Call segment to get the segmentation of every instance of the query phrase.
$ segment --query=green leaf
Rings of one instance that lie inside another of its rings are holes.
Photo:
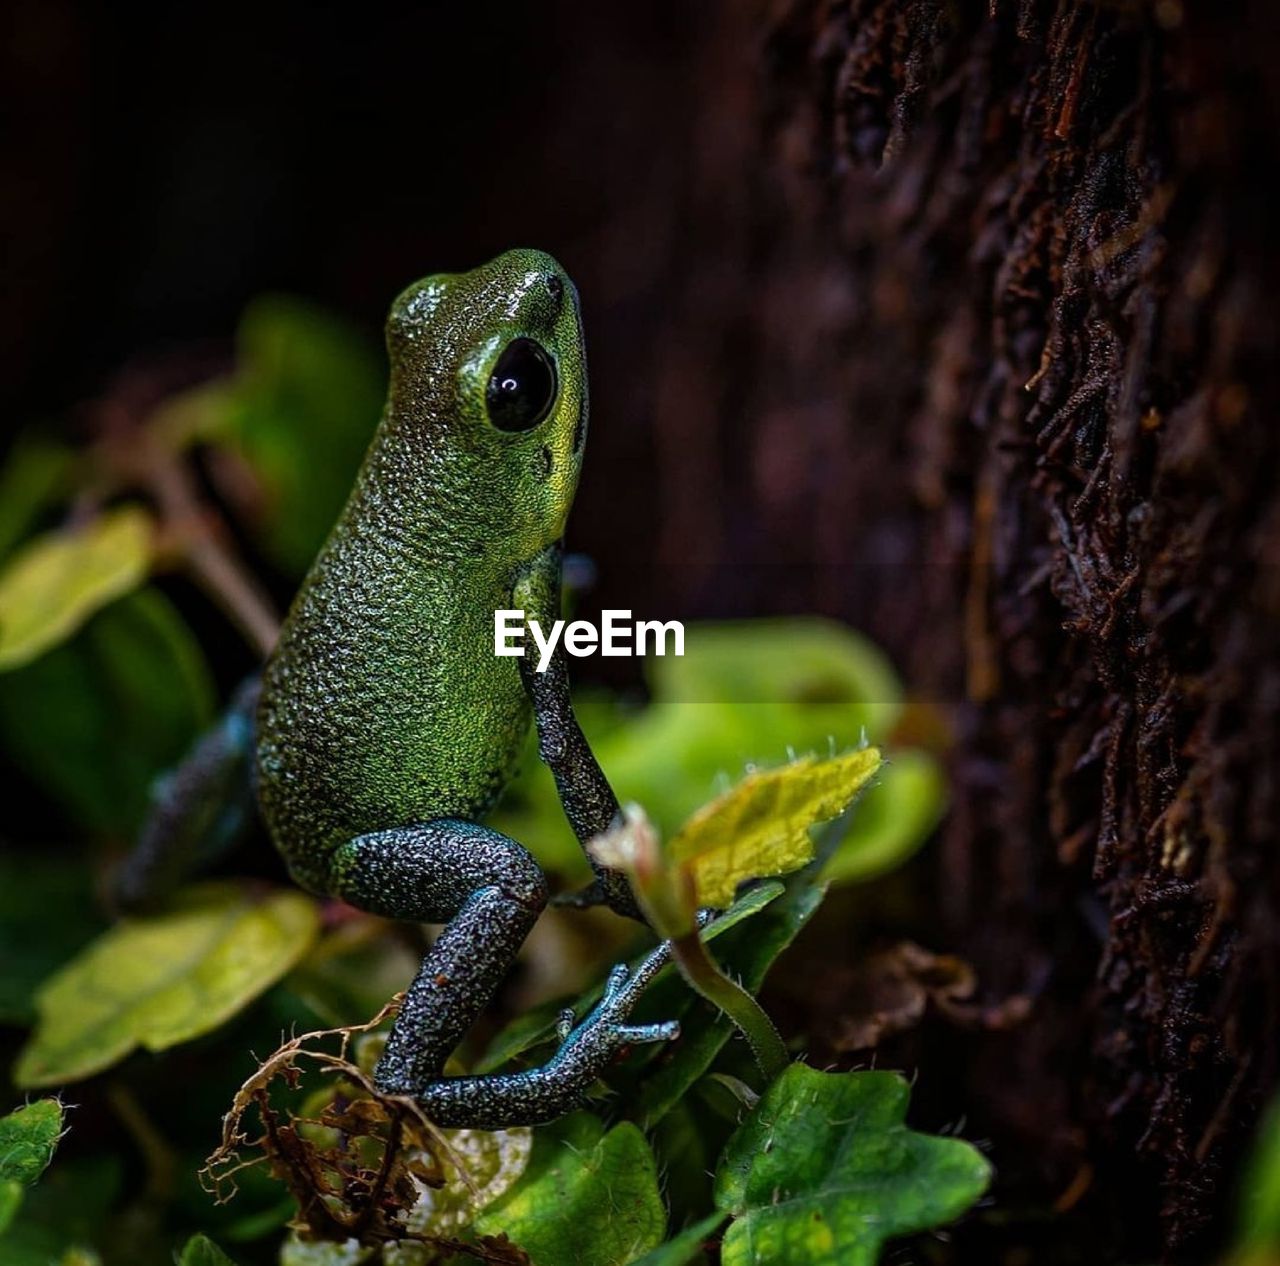
[[[725,1266],[874,1266],[885,1240],[948,1223],[970,1208],[988,1187],[990,1164],[966,1141],[918,1134],[904,1124],[910,1089],[901,1075],[888,1072],[825,1073],[795,1063],[776,1081],[727,1144],[716,1177],[716,1205],[736,1218],[723,1239],[721,1260]]]
[[[842,813],[878,770],[882,760],[877,748],[867,748],[826,759],[804,758],[775,769],[751,773],[735,787],[694,814],[664,847],[668,863],[690,875],[697,908],[729,906],[740,883],[750,879],[788,873],[812,860],[814,849],[809,829]]]
[[[0,1237],[4,1236],[14,1221],[23,1203],[26,1188],[37,1182],[49,1164],[63,1129],[63,1112],[61,1102],[52,1098],[45,1098],[20,1108],[0,1118]]]
[[[146,810],[150,785],[160,772],[178,760],[212,716],[214,690],[198,643],[166,598],[152,588],[130,595],[97,614],[75,638],[18,671],[0,675],[0,736],[15,762],[59,800],[75,818],[94,831],[126,837],[133,835]]]
[[[307,569],[342,508],[381,411],[386,381],[382,358],[353,328],[309,304],[283,296],[265,296],[254,301],[244,313],[238,333],[238,372],[227,393],[228,428],[236,447],[264,482],[268,500],[262,543],[275,561],[296,576]]]
[[[197,886],[180,894],[163,913],[123,921],[108,931],[46,983],[36,996],[40,1023],[13,1071],[19,1086],[43,1086],[79,1080],[112,1065],[140,1046],[156,1052],[212,1031],[267,989],[298,961],[316,934],[319,915],[312,899],[292,890],[265,891],[217,883]]]
[[[128,506],[104,513],[83,527],[48,533],[25,545],[0,572],[0,672],[28,663],[69,637],[96,611],[143,583],[150,565],[152,529],[151,517],[139,507]]]
[[[644,1255],[635,1262],[633,1266],[686,1266],[703,1260],[703,1247],[716,1232],[727,1216],[722,1213],[713,1213],[688,1227],[661,1246]]]
[[[26,435],[15,443],[0,473],[0,555],[7,554],[27,532],[38,515],[57,498],[64,485],[73,462],[71,451],[64,446]]]
[[[63,1129],[63,1112],[61,1103],[55,1098],[45,1098],[20,1108],[0,1118],[0,1181],[12,1181],[28,1186],[36,1182],[49,1164]]]
[[[482,1211],[474,1225],[478,1234],[506,1234],[527,1252],[535,1266],[622,1266],[660,1244],[665,1231],[666,1214],[659,1192],[654,1155],[640,1130],[626,1122],[605,1133],[602,1123],[593,1115],[579,1113],[536,1133],[533,1152],[522,1180],[508,1193]]]
[[[940,764],[929,754],[918,749],[895,750],[884,764],[874,784],[865,789],[848,829],[824,870],[823,878],[834,884],[858,883],[871,879],[898,867],[919,849],[939,822],[946,804],[946,780]]]
[[[178,1259],[178,1266],[235,1266],[234,1262],[216,1244],[203,1234],[197,1234],[188,1240]]]

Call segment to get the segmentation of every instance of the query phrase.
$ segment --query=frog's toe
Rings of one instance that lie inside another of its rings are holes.
[[[555,1028],[558,1039],[562,1043],[568,1038],[573,1031],[576,1023],[575,1011],[571,1008],[565,1008],[558,1013]]]
[[[604,992],[604,1000],[612,1000],[620,994],[630,977],[630,969],[626,963],[618,963],[611,969],[605,983]]]
[[[622,1045],[633,1045],[674,1040],[680,1036],[680,1026],[678,1020],[640,1025],[618,1025],[615,1030],[615,1035]]]

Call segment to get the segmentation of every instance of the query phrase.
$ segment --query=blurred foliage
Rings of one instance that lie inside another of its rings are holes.
[[[748,770],[778,766],[796,755],[827,754],[891,740],[905,713],[901,686],[881,651],[850,629],[815,617],[690,625],[686,630],[685,656],[648,658],[643,665],[651,699],[639,710],[597,697],[580,711],[581,725],[622,801],[640,803],[662,837],[670,839],[689,817]],[[944,805],[944,780],[935,757],[920,748],[890,746],[885,766],[863,796],[844,839],[829,860],[831,878],[862,881],[901,863],[921,844],[938,821]],[[586,879],[585,863],[559,808],[554,781],[531,748],[522,777],[513,785],[494,818],[497,828],[524,841],[545,865],[571,877]]]
[[[1252,1156],[1244,1173],[1237,1234],[1228,1259],[1229,1266],[1271,1266],[1280,1260],[1280,1099],[1275,1099],[1261,1118]]]
[[[0,853],[0,964],[0,1025],[29,1026],[36,1016],[34,997],[37,987],[100,930],[106,920],[92,893],[92,878],[86,866],[70,866],[49,857],[20,855],[11,847]]]
[[[190,1239],[177,1259],[177,1266],[234,1266],[233,1260],[205,1235],[199,1233]]]
[[[381,413],[386,379],[381,352],[354,336],[348,325],[291,298],[276,296],[259,299],[246,312],[238,334],[238,371],[230,384],[225,402],[229,437],[266,487],[268,506],[263,540],[273,559],[289,574],[303,574],[347,499],[354,475]]]
[[[252,473],[256,487],[253,524],[261,550],[287,575],[302,576],[340,511],[381,412],[386,378],[381,355],[342,321],[287,296],[263,296],[248,307],[238,328],[235,371],[225,378],[173,397],[152,419],[151,428],[166,448],[179,449],[195,444],[221,444]]]
[[[154,779],[180,758],[200,730],[213,719],[214,691],[204,655],[192,631],[160,591],[146,587],[99,612],[76,636],[19,670],[0,675],[0,736],[12,759],[59,801],[74,822],[106,837],[129,838],[141,823]]]
[[[70,450],[61,445],[27,436],[15,442],[0,472],[0,558],[4,557],[27,533],[30,527],[48,505],[63,498],[69,489],[74,460]]]
[[[950,1219],[972,1203],[985,1181],[985,1163],[961,1142],[915,1136],[900,1123],[906,1091],[879,1073],[826,1076],[795,1067],[771,1087],[760,1083],[728,1021],[667,968],[640,1003],[635,1020],[680,1019],[679,1042],[637,1049],[610,1070],[585,1112],[533,1133],[532,1149],[480,1132],[446,1131],[423,1154],[411,1207],[390,1202],[380,1225],[415,1225],[435,1243],[345,1244],[288,1230],[299,1205],[264,1163],[238,1173],[235,1203],[214,1205],[195,1179],[222,1113],[281,1034],[363,1024],[412,978],[421,950],[408,931],[266,882],[222,881],[185,888],[157,911],[112,924],[95,893],[145,816],[152,786],[211,721],[224,664],[256,653],[226,634],[255,627],[245,606],[301,577],[341,507],[382,406],[382,358],[338,320],[291,299],[263,298],[244,313],[232,363],[214,380],[103,410],[112,420],[81,449],[26,436],[0,469],[0,746],[44,800],[35,840],[9,833],[0,847],[0,1010],[13,1088],[73,1083],[83,1108],[53,1165],[35,1185],[0,1169],[0,1260],[7,1266],[161,1266],[396,1264],[473,1260],[537,1263],[692,1263],[723,1233],[726,1262],[765,1261],[750,1246],[763,1236],[802,1237],[806,1254],[822,1249],[801,1210],[820,1204],[827,1226],[860,1223],[857,1261],[872,1261],[882,1238]],[[646,660],[647,702],[582,692],[582,725],[622,798],[642,805],[667,847],[663,862],[698,902],[735,903],[705,934],[719,965],[752,992],[817,911],[829,882],[858,883],[902,863],[930,834],[946,795],[933,743],[904,740],[942,727],[907,701],[886,656],[851,630],[822,619],[785,619],[690,626],[684,657]],[[389,1125],[359,1081],[292,1067],[259,1106],[279,1115],[303,1148],[328,1147],[340,1195],[350,1143],[371,1146],[355,1124]],[[568,885],[586,876],[585,864],[534,746],[494,819]],[[517,1070],[544,1061],[555,1041],[556,999],[516,1017],[481,1049],[463,1048],[461,1068]],[[596,982],[571,1003],[580,1015],[598,999],[608,949],[590,963]],[[57,1101],[43,1099],[0,1123],[50,1123]],[[747,1164],[777,1117],[769,1177]],[[838,811],[867,783],[856,807],[809,837],[808,824]],[[855,1109],[873,1126],[855,1137],[842,1124]]]

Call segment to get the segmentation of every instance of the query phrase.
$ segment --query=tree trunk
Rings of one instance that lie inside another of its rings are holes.
[[[1058,1204],[1039,1259],[1203,1257],[1227,1228],[1237,1159],[1276,1072],[1276,966],[1280,556],[1271,185],[1277,148],[1271,11],[1223,5],[991,2],[989,10],[932,0],[794,0],[766,17],[727,3],[693,40],[689,119],[654,401],[658,431],[660,571],[695,610],[710,591],[750,611],[823,608],[865,627],[894,653],[913,689],[944,706],[955,730],[952,813],[931,856],[935,947],[961,951],[977,965],[984,998],[1030,997],[1028,1018],[921,1051],[920,1085],[945,1075],[993,1142],[1006,1207]]]

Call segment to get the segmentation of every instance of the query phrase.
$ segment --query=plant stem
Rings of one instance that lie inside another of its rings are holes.
[[[262,658],[273,649],[280,626],[269,601],[253,576],[243,567],[219,537],[210,512],[203,505],[190,471],[174,456],[158,451],[146,470],[148,484],[160,508],[163,521],[177,539],[183,560],[194,579],[224,611]]]
[[[691,932],[672,939],[673,955],[683,975],[692,988],[726,1014],[747,1040],[761,1073],[769,1083],[786,1068],[790,1059],[780,1035],[764,1010],[748,991],[725,974],[710,956],[697,928]]]

